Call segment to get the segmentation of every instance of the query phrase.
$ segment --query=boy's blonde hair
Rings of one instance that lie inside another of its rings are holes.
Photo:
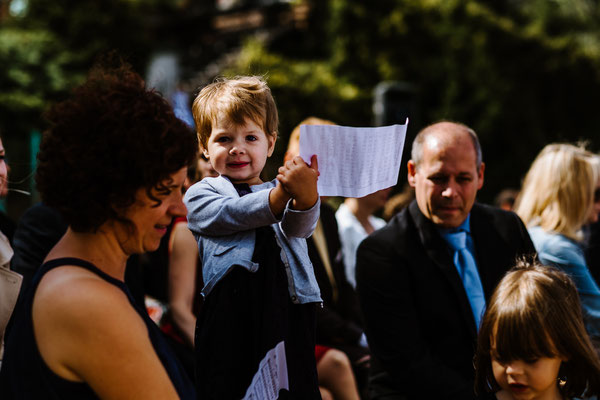
[[[205,149],[214,124],[221,120],[233,125],[243,125],[247,117],[263,129],[266,135],[277,136],[278,126],[278,115],[275,103],[270,90],[263,78],[259,76],[242,76],[233,78],[220,78],[203,88],[193,102],[192,111],[196,126],[198,141],[201,149]]]
[[[594,161],[595,155],[582,147],[569,144],[550,144],[545,147],[535,159],[525,178],[521,192],[516,201],[515,210],[527,226],[539,226],[545,231],[552,231],[576,240],[580,239],[578,231],[588,218],[595,188],[599,177],[599,169],[598,162]]]

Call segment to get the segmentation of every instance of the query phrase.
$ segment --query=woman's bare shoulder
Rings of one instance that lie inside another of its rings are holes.
[[[118,287],[87,270],[74,266],[63,266],[48,272],[41,281],[35,296],[33,310],[34,331],[40,353],[50,369],[59,376],[67,380],[85,382],[102,398],[176,399],[177,395],[152,345],[145,322],[130,303],[126,294]]]
[[[34,299],[34,312],[39,311],[47,313],[62,315],[69,315],[80,311],[93,312],[97,307],[99,312],[108,306],[125,305],[129,304],[126,294],[118,287],[110,283],[94,273],[81,267],[65,265],[54,269],[47,272],[39,283]]]
[[[77,371],[76,363],[85,363],[87,357],[96,358],[95,352],[102,352],[111,347],[119,347],[117,343],[126,343],[140,337],[147,337],[145,325],[122,290],[89,271],[75,266],[63,266],[47,272],[40,282],[34,298],[32,314],[35,336],[41,355],[52,370],[63,378],[79,381],[84,380]]]

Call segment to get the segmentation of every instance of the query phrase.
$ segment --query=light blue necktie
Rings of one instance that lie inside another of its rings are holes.
[[[474,258],[466,246],[467,232],[463,230],[447,234],[446,238],[451,247],[455,250],[453,260],[460,276],[472,309],[476,324],[478,330],[485,307],[485,299],[483,289]]]

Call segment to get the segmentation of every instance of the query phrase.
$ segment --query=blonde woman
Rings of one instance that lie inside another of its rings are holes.
[[[540,261],[544,264],[554,266],[566,272],[574,280],[581,300],[586,328],[592,339],[600,339],[600,290],[587,267],[581,243],[581,226],[587,222],[597,220],[598,216],[593,207],[594,192],[600,175],[600,168],[595,155],[580,147],[568,144],[550,144],[543,149],[534,161],[525,178],[521,192],[516,204],[515,210],[527,226],[531,238],[538,253]]]

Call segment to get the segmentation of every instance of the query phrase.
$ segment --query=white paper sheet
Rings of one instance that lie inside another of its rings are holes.
[[[401,159],[408,123],[408,118],[406,124],[372,128],[358,128],[333,125],[302,125],[300,133],[300,156],[309,164],[312,155],[316,154],[320,175],[318,181],[318,192],[322,196],[362,197],[397,184]]]
[[[280,341],[273,349],[269,350],[259,364],[259,368],[246,392],[245,397],[241,400],[277,400],[279,396],[279,390],[284,389],[289,390],[288,377],[284,342]]]

